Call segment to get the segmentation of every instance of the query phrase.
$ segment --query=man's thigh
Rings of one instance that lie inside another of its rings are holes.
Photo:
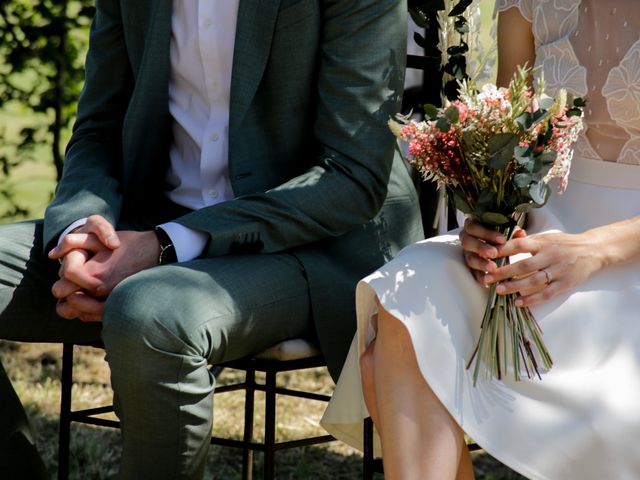
[[[41,221],[30,221],[13,224],[0,225],[0,338],[9,340],[55,342],[65,341],[84,342],[97,340],[100,336],[100,325],[66,320],[56,315],[55,310],[56,300],[51,293],[51,287],[57,278],[57,264],[47,259],[43,253]]]
[[[116,337],[119,344],[131,342],[130,348],[117,348],[121,351],[139,351],[140,342],[155,349],[206,358],[212,364],[243,357],[263,350],[282,340],[309,334],[312,330],[308,286],[303,267],[293,255],[284,254],[227,256],[153,268],[139,273],[122,282],[111,294],[107,302],[104,319],[104,333],[106,346]]]

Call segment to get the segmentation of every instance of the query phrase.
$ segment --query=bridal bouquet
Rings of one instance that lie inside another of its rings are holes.
[[[527,84],[530,69],[522,68],[516,73],[507,89],[486,85],[479,92],[463,82],[459,99],[440,109],[430,105],[425,107],[426,120],[418,123],[400,115],[390,122],[390,128],[397,137],[408,143],[408,161],[417,168],[424,178],[435,181],[453,196],[456,207],[472,219],[503,233],[509,239],[513,236],[519,217],[533,208],[543,207],[551,193],[550,180],[559,178],[560,190],[565,189],[573,152],[572,147],[583,127],[582,112],[585,102],[577,98],[568,106],[566,91],[560,91],[554,99],[544,94],[544,82],[540,80],[536,93]],[[542,339],[542,331],[528,308],[515,306],[516,295],[497,295],[495,283],[490,287],[488,302],[482,322],[479,340],[468,364],[469,369],[475,360],[473,379],[475,385],[481,372],[487,378],[502,378],[511,366],[516,382],[524,371],[529,378],[539,375],[539,361],[547,370],[552,367],[552,359]],[[509,258],[500,258],[496,262],[499,267],[509,263]]]

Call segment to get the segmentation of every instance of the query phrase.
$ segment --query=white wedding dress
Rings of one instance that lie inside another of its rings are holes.
[[[477,339],[488,291],[476,283],[464,264],[456,232],[406,247],[394,260],[360,282],[357,289],[358,330],[332,400],[321,423],[334,436],[358,448],[362,445],[362,421],[368,414],[362,397],[358,358],[374,336],[375,298],[405,325],[411,337],[423,377],[466,433],[493,456],[530,479],[567,480],[640,480],[640,260],[602,270],[573,291],[531,309],[544,330],[544,338],[555,364],[540,380],[482,381],[474,388],[467,365]],[[537,64],[543,72],[548,91],[552,94],[560,87],[589,100],[586,116],[589,128],[577,146],[567,189],[563,195],[553,195],[548,205],[529,214],[528,234],[552,230],[576,232],[640,215],[640,1],[631,0],[497,0],[498,11],[516,7],[532,23],[536,46]],[[640,238],[629,238],[629,242],[640,242]]]

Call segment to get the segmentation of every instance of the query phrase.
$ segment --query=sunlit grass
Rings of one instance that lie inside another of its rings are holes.
[[[57,467],[57,444],[60,392],[61,346],[52,344],[31,344],[0,341],[0,357],[20,397],[28,412],[37,435],[37,445],[54,478]],[[276,460],[278,478],[310,480],[359,479],[362,475],[362,458],[359,452],[338,441],[325,445],[277,452]],[[73,424],[71,446],[71,479],[108,480],[116,475],[121,452],[119,431],[105,428]],[[102,350],[86,347],[76,347],[74,358],[74,386],[72,396],[74,408],[87,408],[111,404],[112,400],[108,367]],[[279,397],[277,408],[277,440],[289,440],[326,433],[317,425],[325,408],[324,403],[283,397]],[[214,431],[216,435],[239,439],[242,435],[244,408],[244,395],[240,391],[220,394],[215,397]],[[238,450],[215,446],[210,449],[206,478],[225,480],[239,479],[241,474],[241,454]],[[334,385],[325,368],[319,368],[279,375],[280,383],[291,388],[331,394]],[[501,465],[485,453],[473,455],[477,480],[519,480],[523,478]],[[256,393],[256,439],[262,439],[264,417],[262,413],[264,394]],[[219,378],[219,385],[239,380],[241,373],[226,369]],[[260,453],[255,456],[255,478],[261,478],[262,461]]]

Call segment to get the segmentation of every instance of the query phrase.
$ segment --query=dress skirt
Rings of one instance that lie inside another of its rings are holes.
[[[543,373],[541,379],[514,381],[511,376],[502,380],[480,380],[474,388],[471,369],[465,369],[477,341],[488,292],[474,280],[464,263],[456,231],[406,247],[396,258],[360,282],[356,294],[358,330],[331,402],[321,423],[334,436],[359,449],[362,445],[362,419],[368,416],[362,395],[358,358],[375,336],[376,296],[383,307],[405,325],[411,337],[420,369],[426,381],[465,432],[491,455],[528,478],[553,480],[590,479],[640,479],[640,259],[595,274],[578,288],[532,308],[554,362],[552,370]],[[574,158],[569,184],[563,195],[553,195],[546,207],[530,212],[526,231],[530,234],[554,230],[574,233],[640,215],[640,166]],[[377,437],[373,445],[380,454]],[[640,238],[629,238],[629,242],[640,242]]]

